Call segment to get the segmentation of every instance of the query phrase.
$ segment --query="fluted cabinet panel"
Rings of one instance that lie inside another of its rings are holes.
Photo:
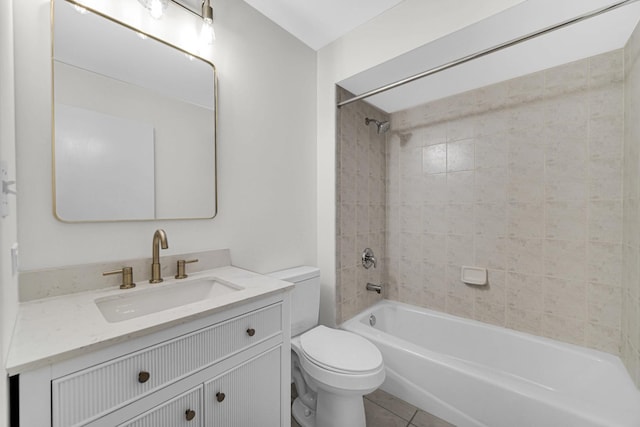
[[[279,346],[239,366],[219,377],[205,384],[204,400],[205,404],[205,426],[220,427],[277,427],[281,425],[282,419],[280,399],[281,385],[280,359],[282,350]],[[225,393],[223,399],[221,393]]]
[[[276,304],[163,343],[53,381],[52,388],[54,427],[78,426],[152,392],[176,380],[184,377],[281,332],[282,318],[282,305]],[[146,381],[143,373],[149,373]]]
[[[201,427],[203,418],[202,405],[202,386],[199,387],[177,397],[139,416],[134,419],[120,425],[119,427]]]

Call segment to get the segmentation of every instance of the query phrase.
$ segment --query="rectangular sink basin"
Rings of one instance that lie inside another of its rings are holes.
[[[131,319],[209,299],[213,299],[243,289],[238,286],[212,278],[207,278],[175,283],[144,290],[96,299],[95,303],[103,316],[108,322],[113,323]]]

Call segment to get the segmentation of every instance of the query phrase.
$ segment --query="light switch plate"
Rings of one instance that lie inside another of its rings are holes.
[[[4,183],[8,181],[7,161],[0,161],[0,217],[4,218],[9,215],[8,193],[4,191]]]
[[[18,244],[17,242],[12,245],[11,250],[11,257],[12,275],[16,275],[18,271],[19,265],[19,259]]]

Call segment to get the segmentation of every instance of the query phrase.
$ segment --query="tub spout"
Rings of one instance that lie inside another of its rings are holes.
[[[379,285],[371,283],[367,283],[366,288],[369,291],[374,291],[380,294],[382,290],[382,286],[380,283]]]

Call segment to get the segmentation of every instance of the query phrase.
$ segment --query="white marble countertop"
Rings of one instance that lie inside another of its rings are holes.
[[[134,289],[124,290],[115,287],[31,301],[20,304],[15,327],[9,351],[6,368],[10,376],[86,353],[98,348],[127,339],[148,334],[187,321],[191,318],[199,317],[221,311],[255,299],[288,290],[293,284],[231,266],[226,266],[192,274],[183,281],[172,278],[158,284],[151,284],[140,281]],[[182,283],[201,278],[216,278],[244,288],[235,292],[123,321],[112,323],[106,321],[94,301],[99,298],[120,295],[125,295],[165,286],[178,286]]]

